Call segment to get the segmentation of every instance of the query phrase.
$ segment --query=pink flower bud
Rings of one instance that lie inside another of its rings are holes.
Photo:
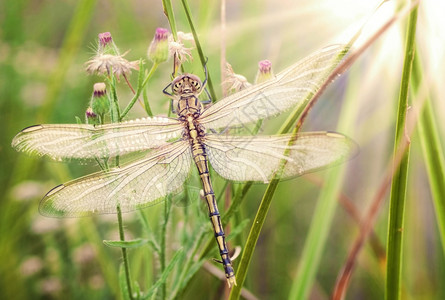
[[[155,63],[161,63],[167,61],[169,54],[169,44],[168,39],[169,33],[167,29],[163,28],[157,28],[153,39],[149,47],[147,55],[150,60]]]
[[[263,60],[258,63],[258,71],[256,76],[255,83],[256,84],[266,81],[270,79],[274,76],[272,70],[272,63],[268,60]]]
[[[104,47],[111,43],[112,41],[112,37],[110,32],[103,32],[105,33],[100,33],[98,34],[100,46],[103,47]]]

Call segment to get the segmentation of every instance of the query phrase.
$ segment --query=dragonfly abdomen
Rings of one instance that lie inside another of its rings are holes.
[[[194,138],[191,146],[194,160],[199,172],[204,192],[204,196],[208,207],[210,220],[213,228],[216,241],[218,245],[222,263],[224,268],[229,287],[236,284],[235,274],[229,254],[225,239],[225,236],[219,212],[217,206],[216,200],[209,175],[208,164],[207,158],[205,154],[205,149],[203,145]]]

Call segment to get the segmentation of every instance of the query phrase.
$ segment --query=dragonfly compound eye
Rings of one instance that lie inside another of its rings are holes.
[[[192,87],[194,90],[199,92],[201,89],[202,85],[200,79],[196,75],[190,74],[189,75],[189,82]]]
[[[181,79],[180,81],[175,82],[173,86],[173,91],[176,93],[178,93],[180,90],[183,83]]]

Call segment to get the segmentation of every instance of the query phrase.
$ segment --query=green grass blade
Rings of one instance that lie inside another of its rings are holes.
[[[171,272],[176,264],[179,260],[180,259],[183,252],[183,249],[179,249],[175,254],[168,265],[166,267],[163,271],[160,277],[156,283],[149,288],[151,289],[148,290],[146,295],[144,295],[143,299],[147,299],[151,297],[156,291],[159,288],[166,283],[168,277]]]
[[[279,181],[278,179],[273,179],[268,186],[266,190],[250,230],[248,238],[243,250],[242,256],[236,272],[237,285],[232,288],[229,298],[230,300],[239,299],[240,294],[245,280],[250,262],[252,258],[253,253],[255,249],[258,238],[265,220],[272,201],[273,196],[278,185]]]
[[[163,7],[165,16],[166,16],[170,25],[171,31],[172,29],[172,34],[174,38],[175,42],[177,39],[177,34],[176,23],[174,14],[171,1],[169,0],[162,0]]]
[[[443,252],[445,257],[445,183],[443,179],[445,178],[445,165],[444,150],[440,142],[438,129],[439,127],[435,117],[430,99],[426,99],[424,106],[419,118],[418,127],[419,137],[427,171],[436,217]],[[413,92],[417,93],[421,83],[422,70],[418,56],[416,55],[414,59],[413,69],[412,84]],[[420,103],[423,99],[418,99]]]
[[[415,36],[417,17],[417,7],[412,10],[409,18],[407,35],[405,47],[405,54],[399,98],[394,149],[394,171],[391,189],[389,215],[389,221],[387,241],[387,275],[386,282],[385,299],[400,299],[401,291],[401,273],[402,251],[403,238],[404,214],[406,198],[406,190],[409,159],[409,144],[406,143],[405,132],[406,111],[408,106],[408,91],[409,87],[415,48]],[[400,154],[403,154],[400,160],[400,164],[397,164],[399,160]]]
[[[309,232],[304,245],[302,255],[299,261],[298,270],[293,282],[288,299],[307,299],[314,282],[316,273],[319,267],[332,224],[338,201],[338,196],[340,192],[346,167],[340,166],[328,171],[325,177],[325,181],[320,193],[311,223]],[[350,132],[350,128],[354,128],[354,119],[357,114],[358,104],[354,96],[359,86],[359,77],[351,74],[351,82],[348,83],[348,91],[345,98],[345,102],[340,115],[337,130],[340,132]]]

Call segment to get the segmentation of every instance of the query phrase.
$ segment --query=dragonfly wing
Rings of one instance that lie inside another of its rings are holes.
[[[260,84],[252,86],[225,98],[210,107],[203,112],[200,118],[200,123],[208,128],[223,128],[240,125],[271,117],[276,115],[298,104],[304,103],[303,99],[310,99],[320,88],[326,81],[331,73],[342,59],[348,49],[346,45],[335,45],[323,49],[305,58],[278,74],[272,79]]]
[[[311,132],[298,134],[292,146],[287,146],[292,136],[291,134],[271,136],[241,136],[219,135],[208,135],[205,140],[206,150],[211,164],[215,171],[227,179],[237,181],[259,181],[268,182],[280,168],[280,163],[283,159],[287,162],[279,177],[283,179],[299,176],[305,173],[315,171],[346,160],[357,151],[357,145],[352,140],[341,134],[330,132]]]
[[[166,144],[167,140],[181,136],[183,127],[180,122],[174,119],[154,117],[118,123],[94,126],[85,124],[48,124],[32,126],[25,129],[15,136],[12,142],[12,146],[19,151],[41,156],[45,155],[55,160],[85,159],[106,158],[125,154],[136,151],[140,151],[154,148]]]
[[[62,217],[75,217],[89,215],[95,213],[115,213],[117,205],[125,212],[160,202],[168,194],[179,190],[189,174],[191,163],[191,155],[189,143],[181,140],[160,148],[150,153],[146,158],[123,167],[118,167],[107,171],[94,173],[59,186],[50,191],[42,200],[40,206],[40,212],[44,215]]]

